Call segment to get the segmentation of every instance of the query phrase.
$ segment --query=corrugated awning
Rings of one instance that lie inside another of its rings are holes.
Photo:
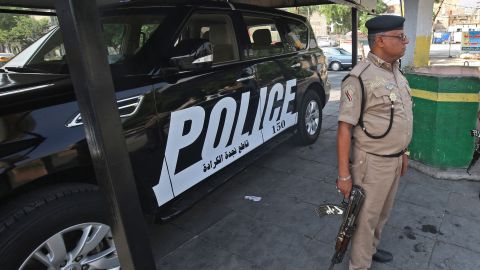
[[[277,8],[304,6],[312,5],[333,4],[341,4],[350,6],[362,10],[374,13],[376,5],[376,0],[229,0],[224,2],[248,4],[266,7]],[[55,0],[0,0],[0,6],[20,7],[42,9],[55,9]],[[125,0],[96,0],[100,7],[101,6],[124,2],[136,2],[136,0],[127,1]],[[156,0],[158,1],[148,1],[152,3],[181,3],[182,1]],[[195,1],[183,1],[185,2],[194,2],[201,3],[201,0]]]

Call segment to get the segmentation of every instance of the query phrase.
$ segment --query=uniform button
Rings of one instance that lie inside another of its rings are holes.
[[[361,164],[364,162],[362,161],[358,162]]]

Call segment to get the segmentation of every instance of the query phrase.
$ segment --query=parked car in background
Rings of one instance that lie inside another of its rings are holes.
[[[329,69],[336,71],[343,69],[347,69],[351,67],[352,65],[352,54],[344,49],[339,47],[323,47],[322,49],[327,59]]]
[[[337,46],[339,45],[338,41],[328,36],[317,36],[316,38],[318,46],[323,47],[328,47]]]
[[[12,58],[15,56],[13,53],[0,53],[0,66],[2,66]]]
[[[252,163],[244,157],[267,143],[275,142],[275,137],[291,131],[303,145],[315,143],[320,133],[322,120],[322,110],[329,98],[326,60],[314,37],[312,29],[304,17],[277,10],[220,2],[203,1],[199,4],[163,5],[156,3],[133,1],[110,6],[100,10],[104,38],[127,148],[144,214],[158,220],[171,217],[228,179],[238,168]],[[0,269],[118,269],[119,263],[112,235],[105,219],[108,210],[98,187],[80,113],[69,74],[69,69],[60,28],[54,28],[2,67],[0,79]],[[162,214],[170,208],[169,215]]]

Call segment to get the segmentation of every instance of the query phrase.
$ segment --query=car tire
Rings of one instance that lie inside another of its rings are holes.
[[[303,98],[299,112],[296,136],[297,141],[302,145],[306,145],[313,144],[317,139],[319,135],[321,129],[322,121],[322,111],[323,105],[322,101],[317,93],[312,90],[308,90],[305,94]]]
[[[21,270],[36,269],[119,269],[119,263],[117,254],[110,229],[106,223],[107,212],[106,201],[95,185],[81,184],[63,184],[48,187],[32,192],[27,193],[5,205],[0,210],[0,264],[3,269],[17,269]],[[93,256],[102,257],[98,260],[92,261]],[[77,251],[75,247],[83,247]],[[44,262],[40,262],[39,258],[43,258]]]
[[[340,63],[338,62],[332,62],[330,66],[330,67],[333,71],[337,71],[341,70],[342,67]]]

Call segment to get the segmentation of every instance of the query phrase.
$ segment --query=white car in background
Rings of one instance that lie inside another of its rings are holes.
[[[317,36],[316,38],[318,46],[321,47],[331,47],[340,45],[336,42],[338,41],[328,36]]]

